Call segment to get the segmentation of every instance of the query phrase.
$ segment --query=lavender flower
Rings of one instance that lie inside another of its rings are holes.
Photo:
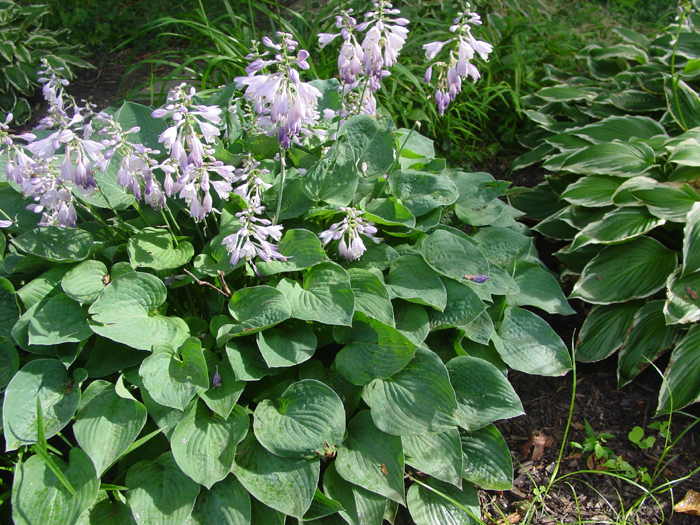
[[[330,228],[320,233],[319,237],[325,247],[332,241],[339,241],[338,246],[338,251],[348,262],[359,259],[366,250],[366,247],[360,235],[364,236],[378,244],[382,240],[373,236],[379,231],[372,223],[361,218],[362,212],[354,208],[340,207],[340,211],[347,214],[341,222],[332,224]]]
[[[299,136],[311,137],[314,133],[319,117],[317,109],[318,99],[321,95],[320,91],[310,84],[301,81],[297,68],[304,70],[309,68],[308,59],[309,53],[301,48],[294,57],[293,53],[299,45],[290,34],[278,32],[277,36],[281,39],[281,44],[276,44],[268,37],[263,38],[264,45],[278,52],[273,60],[263,60],[264,53],[255,52],[248,56],[252,61],[246,70],[249,76],[234,78],[238,89],[245,88],[244,98],[252,105],[259,119],[259,126],[270,135],[277,135],[279,142],[283,149],[288,149],[292,142],[299,142]],[[273,65],[277,66],[277,72],[265,73],[264,69]]]
[[[446,45],[450,47],[448,62],[436,62],[427,68],[424,78],[425,83],[430,83],[433,75],[433,67],[438,68],[438,78],[437,87],[434,97],[439,113],[443,115],[445,110],[461,91],[462,87],[462,79],[470,77],[475,81],[481,77],[477,68],[471,61],[477,53],[484,61],[488,61],[488,56],[493,50],[491,44],[474,38],[471,32],[471,25],[477,26],[482,24],[480,16],[475,12],[470,11],[470,4],[466,3],[465,10],[459,13],[449,30],[457,36],[447,40],[433,42],[423,45],[428,60],[434,59]]]

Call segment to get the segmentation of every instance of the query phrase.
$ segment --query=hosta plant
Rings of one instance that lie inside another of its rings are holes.
[[[130,523],[269,524],[295,520],[320,524],[393,522],[399,505],[406,505],[417,524],[473,523],[479,511],[476,487],[503,490],[513,485],[510,450],[492,422],[522,414],[522,406],[507,378],[509,368],[539,375],[561,375],[572,367],[566,346],[534,309],[567,314],[571,311],[553,276],[541,265],[527,229],[515,220],[520,213],[501,200],[507,185],[487,174],[448,169],[434,154],[432,141],[413,130],[396,129],[389,117],[374,112],[372,93],[399,50],[406,23],[388,3],[379,1],[362,26],[345,17],[358,42],[352,52],[372,57],[342,79],[303,81],[309,56],[287,33],[265,38],[251,51],[248,73],[206,100],[184,85],[173,89],[165,106],[155,110],[131,103],[96,114],[65,97],[62,80],[48,65],[42,73],[51,110],[36,132],[14,137],[2,124],[5,176],[0,190],[2,275],[0,279],[0,363],[6,457],[15,473],[11,493],[13,519],[16,524]],[[463,53],[450,63],[457,73],[471,65],[465,28],[454,36]]]
[[[29,100],[40,86],[36,72],[39,67],[41,59],[46,59],[55,68],[63,67],[66,78],[71,79],[73,67],[93,67],[79,57],[85,56],[79,45],[67,45],[65,41],[67,30],[51,31],[42,28],[42,19],[50,13],[50,7],[43,5],[32,5],[20,6],[12,0],[1,0],[0,5],[0,114],[12,112],[16,121],[23,122],[32,114]]]
[[[593,305],[578,338],[577,359],[590,362],[603,359],[618,351],[618,385],[623,386],[666,350],[674,348],[659,398],[658,411],[676,410],[700,399],[698,336],[700,277],[700,247],[698,177],[700,173],[700,107],[698,74],[700,59],[698,19],[687,4],[676,24],[654,40],[623,28],[617,31],[625,42],[605,48],[589,47],[581,52],[589,66],[588,76],[571,76],[550,68],[553,86],[544,88],[528,99],[528,114],[538,129],[523,140],[534,148],[514,162],[517,169],[539,161],[550,173],[541,185],[512,199],[512,204],[540,222],[534,229],[549,237],[571,242],[556,254],[564,265],[564,275],[575,280],[571,296]]]

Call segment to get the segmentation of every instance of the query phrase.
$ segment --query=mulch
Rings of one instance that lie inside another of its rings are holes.
[[[529,510],[534,516],[530,523],[545,525],[564,523],[623,523],[619,517],[620,509],[629,509],[643,494],[631,483],[603,474],[570,474],[587,468],[588,459],[567,443],[573,441],[583,443],[586,436],[583,426],[586,419],[598,433],[606,432],[616,436],[605,444],[635,468],[646,467],[652,473],[662,453],[660,437],[654,447],[643,451],[626,437],[635,425],[644,428],[651,422],[661,379],[651,366],[629,385],[618,391],[616,384],[616,356],[598,363],[579,365],[572,422],[558,476],[571,476],[555,484],[542,504]],[[515,524],[522,520],[535,500],[537,488],[547,484],[554,470],[565,433],[572,391],[572,374],[562,377],[540,377],[512,371],[508,377],[522,401],[526,415],[496,424],[512,451],[515,468],[515,482],[512,491],[480,491],[484,520],[490,524]],[[96,69],[80,71],[67,90],[74,97],[90,101],[100,110],[116,104],[136,86],[147,80],[151,72],[147,69],[123,79],[124,70],[136,59],[127,51],[92,58]],[[656,502],[649,497],[626,523],[637,525],[657,525],[663,523],[687,525],[700,523],[700,517],[672,512],[673,503],[681,500],[688,488],[700,491],[700,477],[696,476],[658,496]],[[680,478],[699,466],[700,452],[697,428],[685,435],[669,454],[669,462],[662,472],[661,480]],[[585,316],[582,303],[572,304],[580,313],[569,317],[553,316],[545,318],[568,345],[574,333],[579,329]],[[542,260],[557,272],[556,259],[550,255],[560,247],[537,238],[537,244]],[[513,186],[533,186],[543,179],[537,168],[517,174]],[[508,159],[494,159],[484,168],[498,178],[507,178]],[[674,416],[670,433],[674,439],[693,422],[690,418]],[[31,129],[42,115],[43,106],[37,102],[32,120],[20,129]],[[414,523],[402,508],[395,524],[406,525]],[[688,410],[700,418],[700,408],[692,405]]]

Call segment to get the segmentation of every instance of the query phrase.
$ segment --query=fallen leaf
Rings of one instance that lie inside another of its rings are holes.
[[[678,503],[674,506],[673,511],[681,513],[687,513],[693,515],[700,515],[700,493],[692,490],[688,490],[684,498]]]
[[[554,443],[554,438],[536,430],[532,432],[528,441],[528,442],[523,445],[520,450],[520,454],[521,460],[526,458],[532,448],[531,461],[539,461],[543,456],[545,448],[551,447]]]

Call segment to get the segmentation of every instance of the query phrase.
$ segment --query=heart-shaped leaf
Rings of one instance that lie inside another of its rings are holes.
[[[394,295],[405,300],[433,307],[441,311],[446,307],[447,297],[445,288],[438,274],[419,256],[407,255],[401,257],[393,262],[387,279],[387,286]]]
[[[93,333],[88,323],[88,309],[64,294],[60,294],[50,298],[37,309],[29,324],[28,333],[30,345],[50,345],[82,341],[90,337]]]
[[[478,494],[473,486],[466,484],[461,488],[456,487],[435,479],[428,478],[424,481],[427,487],[422,484],[415,483],[408,489],[407,502],[410,513],[416,525],[475,525],[479,523],[480,509]]]
[[[195,506],[187,523],[194,525],[209,525],[213,524],[228,525],[251,525],[251,497],[235,476],[231,474],[222,481],[215,484],[210,490],[202,489],[197,499]]]
[[[511,455],[507,444],[495,426],[490,425],[476,431],[460,431],[463,454],[463,478],[485,489],[492,490],[507,490],[513,486],[513,469]]]
[[[93,237],[89,232],[76,228],[62,228],[55,226],[48,226],[34,229],[13,239],[13,244],[23,252],[54,262],[69,262],[80,261],[88,257],[93,243]]]
[[[459,431],[455,428],[439,433],[428,433],[402,436],[402,444],[406,463],[418,470],[436,478],[461,488],[462,484],[462,451]]]
[[[127,247],[130,263],[133,268],[145,267],[162,270],[178,268],[188,263],[194,255],[194,249],[191,243],[185,241],[179,242],[175,247],[172,234],[166,230],[150,228],[145,228],[129,239]]]
[[[327,495],[342,504],[343,510],[339,511],[339,515],[350,525],[382,525],[387,504],[387,498],[346,481],[337,472],[335,463],[331,463],[323,474],[323,487]]]
[[[106,267],[102,262],[93,260],[88,260],[80,263],[66,274],[61,281],[61,287],[68,297],[82,304],[89,304],[95,301],[106,285],[105,278],[109,273]]]

